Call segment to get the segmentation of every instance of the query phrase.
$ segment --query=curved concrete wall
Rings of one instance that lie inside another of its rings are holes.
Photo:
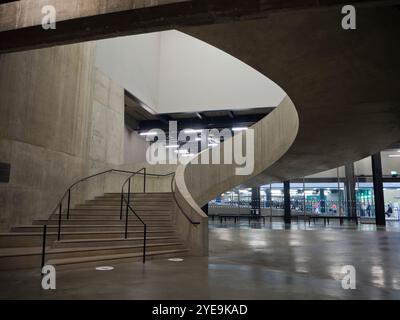
[[[176,198],[183,211],[194,221],[200,222],[200,225],[193,225],[183,215],[179,215],[177,227],[186,240],[193,254],[208,255],[208,230],[207,217],[200,207],[223,192],[228,190],[257,176],[283,156],[293,143],[298,131],[299,120],[296,109],[289,97],[286,97],[276,109],[253,126],[254,132],[254,172],[250,175],[236,175],[236,164],[180,164],[176,170],[175,191]],[[207,149],[198,155],[192,162],[200,159],[205,152],[209,158],[211,150]],[[222,155],[226,141],[218,146]],[[242,139],[244,149],[245,147],[246,139]],[[243,135],[243,131],[237,134]]]

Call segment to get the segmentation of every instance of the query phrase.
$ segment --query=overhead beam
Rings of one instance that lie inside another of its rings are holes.
[[[297,10],[307,8],[318,8],[335,5],[347,4],[348,0],[209,0],[126,0],[117,1],[96,0],[26,0],[7,3],[0,5],[0,53],[10,52],[106,38],[172,29],[192,25],[199,25],[210,24],[263,17],[273,11],[285,9]],[[44,5],[54,6],[57,12],[57,22],[55,30],[44,30],[41,25],[43,17],[41,10]],[[353,0],[352,3],[378,4],[393,3],[393,1],[381,1]]]
[[[221,117],[205,118],[201,119],[197,118],[170,120],[177,121],[178,126],[178,130],[189,128],[193,129],[202,128],[208,129],[215,128],[219,129],[226,128],[230,128],[238,126],[250,126],[265,117],[265,114],[259,114],[255,115],[248,115],[238,116],[234,119],[227,117]],[[144,121],[140,121],[139,126],[140,130],[146,131],[153,129],[161,129],[168,132],[169,125],[163,121],[159,120],[146,120]]]

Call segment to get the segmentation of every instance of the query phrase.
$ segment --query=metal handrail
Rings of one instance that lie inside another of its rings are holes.
[[[146,249],[147,227],[146,223],[145,223],[132,207],[131,204],[130,194],[131,192],[131,180],[135,178],[135,176],[140,174],[144,175],[143,188],[143,192],[146,193],[146,184],[147,170],[145,167],[133,173],[126,179],[121,188],[121,193],[120,216],[120,220],[122,220],[122,214],[124,203],[126,204],[125,223],[125,239],[129,238],[128,237],[129,217],[129,211],[131,211],[139,220],[143,225],[144,229],[143,252],[143,263],[145,263]],[[171,175],[172,173],[167,174],[149,174],[149,176],[154,176],[158,177],[163,176],[163,177]],[[127,199],[126,200],[124,190],[127,183],[128,187]]]
[[[126,203],[125,238],[127,238],[128,230],[128,214],[129,210],[135,215],[144,226],[144,252],[143,263],[145,260],[147,226],[137,213],[135,212],[130,203],[130,189],[131,179],[138,175],[144,175],[143,188],[146,193],[146,176],[155,177],[166,177],[172,175],[171,184],[171,192],[178,207],[191,224],[199,226],[200,222],[194,221],[189,217],[177,201],[173,186],[175,179],[175,172],[164,174],[155,174],[147,173],[145,167],[135,172],[124,170],[112,169],[88,176],[77,181],[71,185],[63,195],[51,214],[54,214],[58,208],[59,210],[58,230],[57,239],[59,242],[61,238],[62,216],[62,204],[68,194],[67,209],[67,220],[69,220],[71,193],[72,188],[79,184],[92,178],[114,172],[121,173],[129,173],[131,174],[124,182],[121,189],[121,199],[120,220],[122,220],[122,215],[123,203]],[[47,229],[47,225],[43,225],[42,265],[42,269],[45,262]],[[128,200],[125,199],[124,194],[124,188],[128,182]],[[145,171],[142,174],[141,171]]]
[[[43,231],[42,246],[42,251],[41,268],[41,274],[45,263],[45,255],[46,245],[47,231],[47,227],[46,223],[43,227]]]
[[[171,183],[171,191],[173,195],[174,199],[175,202],[180,210],[187,219],[192,225],[198,225],[202,223],[195,221],[193,221],[187,214],[183,209],[177,200],[176,197],[173,186],[174,185],[175,177],[175,172],[171,172],[166,174],[150,174],[146,172],[146,168],[142,168],[127,178],[122,187],[121,194],[120,220],[122,220],[122,214],[124,198],[124,188],[127,183],[128,183],[128,204],[130,204],[130,180],[134,178],[137,175],[144,175],[144,194],[146,191],[146,178],[147,176],[156,177],[161,177],[172,176]],[[141,171],[145,171],[142,174]]]
[[[146,188],[146,168],[144,167],[137,171],[132,173],[124,182],[122,185],[121,191],[121,195],[120,214],[120,220],[122,220],[122,214],[124,198],[124,189],[126,184],[128,183],[128,191],[127,196],[128,198],[126,210],[126,213],[128,213],[128,206],[130,203],[130,197],[131,183],[131,179],[132,179],[138,174],[142,171],[144,171],[144,181],[143,190],[145,194]]]
[[[71,190],[77,185],[92,178],[109,173],[115,172],[122,173],[128,173],[132,174],[133,172],[131,171],[114,169],[110,169],[102,172],[85,177],[73,183],[67,190],[63,195],[52,212],[51,211],[51,215],[55,213],[58,208],[59,210],[58,228],[57,235],[57,239],[59,242],[61,238],[62,216],[62,204],[68,194],[67,209],[67,220],[69,220],[70,205],[71,195]],[[47,224],[43,225],[42,244],[42,256],[41,263],[43,268],[45,261],[46,248],[47,228]]]
[[[131,171],[113,169],[112,169],[105,171],[85,177],[77,181],[70,186],[64,194],[53,211],[52,214],[54,214],[57,209],[58,208],[59,208],[59,212],[58,231],[57,240],[60,241],[61,237],[61,228],[62,204],[66,196],[68,195],[67,208],[67,220],[69,220],[71,193],[72,188],[81,183],[98,176],[107,174],[108,173],[116,172],[123,173],[134,173]]]
[[[125,198],[124,200],[126,203],[127,207],[125,225],[125,239],[128,239],[128,213],[129,213],[128,209],[136,216],[143,225],[144,227],[143,249],[143,263],[145,263],[146,255],[146,248],[147,230],[147,226],[146,224],[135,211],[126,200]]]

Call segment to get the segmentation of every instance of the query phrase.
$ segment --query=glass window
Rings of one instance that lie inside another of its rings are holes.
[[[389,220],[399,220],[400,195],[400,183],[395,182],[397,183],[385,183],[383,184],[384,190],[383,188],[384,195],[385,211],[386,219]]]

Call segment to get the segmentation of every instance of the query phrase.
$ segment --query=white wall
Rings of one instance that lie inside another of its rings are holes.
[[[124,164],[135,163],[142,163],[146,162],[146,151],[149,143],[135,132],[129,129],[125,125],[124,134]]]
[[[237,59],[206,43],[180,32],[172,30],[164,32],[123,37],[97,41],[96,66],[121,86],[124,87],[158,113],[181,112],[188,112],[225,109],[242,109],[260,107],[273,107],[280,103],[285,94],[277,85],[260,73]]]
[[[149,33],[151,34],[135,35],[136,36],[114,38],[98,41],[97,40],[96,60],[96,66],[118,84],[132,93],[152,108],[156,108],[158,104],[159,80],[159,74],[160,68],[159,64],[160,58],[160,37],[159,33]]]
[[[177,31],[168,31],[161,34],[161,42],[159,100],[158,111],[163,113],[174,112],[202,111],[220,109],[240,109],[276,106],[281,102],[285,94],[277,85],[260,73],[234,57],[204,42]]]

